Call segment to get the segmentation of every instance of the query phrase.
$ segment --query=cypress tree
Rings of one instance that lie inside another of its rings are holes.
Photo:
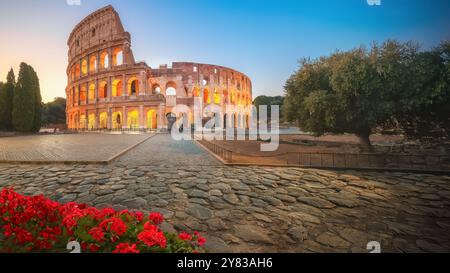
[[[36,93],[34,91],[35,81],[34,72],[32,68],[25,63],[21,63],[19,75],[17,83],[14,90],[13,103],[13,113],[12,111],[13,123],[14,129],[19,132],[31,132],[35,130],[34,122],[35,122]]]
[[[12,68],[7,75],[7,82],[0,87],[0,129],[13,130],[12,119],[13,101],[13,97],[15,85],[15,76]]]
[[[33,87],[32,91],[34,95],[34,101],[35,99],[34,106],[34,111],[35,111],[32,131],[35,132],[39,132],[41,127],[42,121],[42,107],[43,107],[42,103],[42,99],[40,89],[39,79],[34,69],[30,66],[30,68],[32,76],[32,83]]]

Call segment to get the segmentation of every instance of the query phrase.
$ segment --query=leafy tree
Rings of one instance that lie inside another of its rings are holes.
[[[39,111],[38,101],[39,83],[36,73],[33,68],[25,63],[21,63],[19,75],[14,91],[13,104],[13,113],[12,113],[14,129],[19,132],[36,132],[37,126],[35,122],[36,116],[36,112]]]
[[[401,44],[394,41],[387,41],[381,46],[374,44],[369,51],[363,47],[345,52],[337,52],[328,57],[324,57],[313,61],[306,59],[302,60],[300,68],[287,82],[285,88],[286,94],[285,113],[289,121],[297,121],[302,129],[321,135],[328,132],[335,133],[352,133],[359,137],[361,144],[365,150],[371,150],[370,135],[375,128],[386,126],[390,122],[392,122],[398,110],[398,96],[405,97],[398,92],[405,89],[410,80],[406,74],[417,51],[417,47],[410,43]]]
[[[254,99],[253,103],[256,107],[259,114],[259,107],[260,105],[264,105],[268,106],[268,117],[271,117],[271,107],[269,106],[276,105],[280,106],[280,109],[282,109],[284,102],[284,97],[280,96],[276,96],[272,97],[270,96],[266,96],[262,95],[264,96],[259,96]],[[280,119],[283,119],[282,113],[280,110]]]
[[[407,74],[409,77],[405,88],[396,96],[399,103],[398,110],[396,114],[396,121],[408,137],[416,139],[426,140],[438,138],[448,138],[450,133],[450,42],[443,42],[440,46],[430,51],[418,53],[412,61]]]
[[[43,125],[54,124],[65,124],[66,122],[66,99],[62,98],[55,98],[53,102],[50,102],[44,105],[43,109],[42,122]]]
[[[6,84],[2,84],[0,87],[0,129],[13,130],[12,121],[13,97],[15,84],[15,76],[12,68],[7,75],[7,80]]]

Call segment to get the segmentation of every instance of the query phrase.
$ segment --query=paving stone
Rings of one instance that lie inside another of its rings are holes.
[[[205,220],[211,218],[212,214],[212,211],[209,209],[203,206],[196,204],[188,204],[187,208],[186,209],[186,213],[196,218],[201,220]]]

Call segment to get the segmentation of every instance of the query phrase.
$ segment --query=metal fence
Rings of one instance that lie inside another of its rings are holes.
[[[291,152],[269,155],[250,155],[232,151],[209,141],[203,140],[198,141],[208,149],[229,164],[275,165],[322,168],[365,169],[394,170],[429,171],[439,171],[450,172],[450,155],[445,155],[406,154],[388,154],[366,153],[322,153],[300,152]]]

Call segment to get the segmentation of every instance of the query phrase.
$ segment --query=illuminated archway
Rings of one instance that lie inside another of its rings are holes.
[[[127,126],[131,129],[139,129],[139,111],[135,110],[131,111],[129,111],[127,115]]]
[[[78,86],[76,87],[75,87],[74,102],[76,104],[80,103],[79,102],[79,90]]]
[[[106,69],[109,68],[109,56],[107,52],[105,51],[106,52],[102,52],[100,56],[100,66],[102,69]]]
[[[114,48],[112,62],[113,66],[119,66],[123,64],[123,52],[121,48],[116,48],[115,50]]]
[[[119,111],[112,113],[112,128],[115,129],[120,129],[122,128],[123,120],[122,113]]]
[[[128,80],[127,89],[128,94],[132,96],[137,95],[139,91],[139,83],[137,77],[133,77]]]
[[[147,128],[150,129],[157,129],[157,115],[155,110],[151,110],[147,112]]]
[[[89,69],[91,73],[93,73],[97,71],[97,58],[95,56],[91,56],[90,58]]]
[[[89,85],[88,97],[89,101],[94,101],[95,99],[95,87],[96,87],[94,83],[93,83]]]
[[[214,94],[214,103],[216,104],[220,104],[220,94],[217,89],[215,89]]]
[[[88,129],[91,130],[95,129],[95,114],[89,114],[88,119]]]
[[[82,114],[81,116],[80,114],[79,124],[79,128],[82,129],[86,129],[86,115]]]
[[[100,81],[99,88],[99,95],[98,93],[99,98],[103,99],[107,97],[107,83],[106,81],[102,81],[101,83]]]
[[[117,79],[113,81],[112,88],[112,96],[114,97],[118,97],[122,96],[122,89],[123,89],[122,85],[122,81],[119,79]]]
[[[193,96],[196,97],[200,97],[200,89],[198,87],[194,87],[193,90]]]
[[[108,117],[107,113],[106,112],[102,112],[101,114],[100,112],[99,121],[99,128],[102,129],[107,129]]]
[[[80,101],[82,102],[86,102],[87,91],[85,86],[84,83],[81,87],[80,94]]]
[[[83,75],[86,75],[88,72],[88,63],[86,59],[83,59],[82,62],[81,67],[81,71]]]
[[[204,104],[210,104],[211,102],[210,94],[208,89],[206,87],[203,92],[203,100]]]
[[[75,67],[75,74],[76,78],[79,78],[81,74],[80,75],[81,71],[80,65],[78,62]]]

